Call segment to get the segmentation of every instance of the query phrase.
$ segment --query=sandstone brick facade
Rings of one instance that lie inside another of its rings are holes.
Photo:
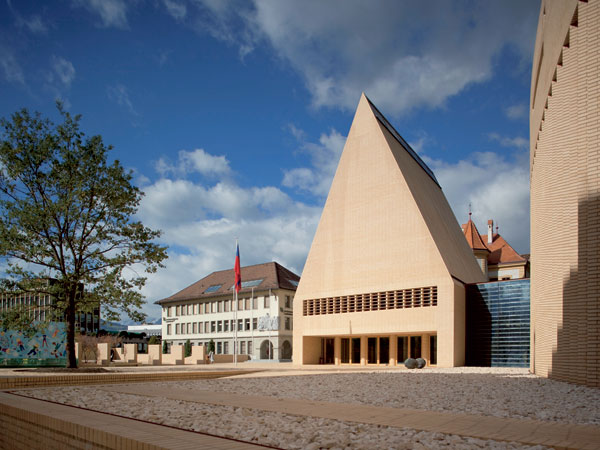
[[[591,386],[600,386],[600,244],[600,161],[599,157],[600,121],[600,0],[542,0],[532,69],[530,125],[531,181],[531,341],[532,345],[531,370],[539,375]]]
[[[318,364],[397,365],[409,358],[424,358],[429,364],[447,367],[465,365],[465,284],[486,281],[434,175],[368,99],[362,95],[299,283],[294,303],[294,364]]]

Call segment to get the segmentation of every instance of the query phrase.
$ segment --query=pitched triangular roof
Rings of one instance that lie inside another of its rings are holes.
[[[441,277],[453,277],[467,283],[484,281],[482,273],[460,230],[459,225],[432,171],[363,94],[361,98],[306,262],[297,294],[299,298],[319,297],[349,293],[377,291],[428,285]]]
[[[519,254],[502,236],[497,233],[493,234],[492,239],[492,243],[487,243],[488,235],[479,233],[473,221],[469,217],[469,221],[461,226],[466,240],[470,247],[474,250],[485,250],[489,252],[487,257],[488,265],[492,265],[508,263],[525,263],[528,259]]]
[[[494,234],[492,243],[487,245],[491,253],[488,257],[488,264],[520,263],[524,263],[528,260],[522,256],[499,234]]]
[[[266,263],[241,267],[242,287],[241,292],[251,291],[253,287],[256,291],[272,289],[283,289],[296,290],[300,277],[276,262],[270,262]],[[235,277],[234,268],[230,269],[214,272],[180,291],[167,298],[160,300],[154,303],[161,304],[176,301],[196,299],[224,295],[232,296]],[[244,283],[254,281],[258,283],[252,286],[244,287]]]
[[[473,221],[469,218],[468,222],[462,225],[462,229],[468,244],[474,250],[479,250],[490,251],[487,246],[484,242],[482,235],[478,231]]]

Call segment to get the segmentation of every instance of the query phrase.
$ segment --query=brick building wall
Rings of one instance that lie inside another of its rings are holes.
[[[532,347],[531,370],[539,375],[590,386],[600,386],[600,334],[600,262],[600,170],[599,157],[600,121],[600,0],[542,0],[532,71],[530,122],[531,167],[531,341]]]

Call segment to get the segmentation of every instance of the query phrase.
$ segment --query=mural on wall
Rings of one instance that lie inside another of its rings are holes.
[[[4,329],[0,325],[0,366],[66,366],[66,330],[65,323],[59,322],[50,322],[43,328],[41,328],[35,333],[31,337],[19,330]]]

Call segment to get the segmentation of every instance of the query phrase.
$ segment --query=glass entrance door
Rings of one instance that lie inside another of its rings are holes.
[[[360,364],[360,359],[361,349],[360,347],[361,343],[361,339],[359,338],[352,338],[352,364]]]
[[[369,337],[367,342],[368,346],[368,364],[377,364],[377,338],[373,337]]]
[[[415,359],[417,358],[421,358],[421,336],[411,336],[410,339],[410,357]]]
[[[341,341],[341,363],[345,364],[350,362],[350,339],[348,338],[342,338]]]
[[[379,363],[382,364],[389,364],[389,338],[387,337],[382,337],[380,338],[379,339]]]
[[[327,338],[325,339],[324,340],[324,354],[323,358],[324,360],[324,364],[334,364],[334,339],[332,338]]]

